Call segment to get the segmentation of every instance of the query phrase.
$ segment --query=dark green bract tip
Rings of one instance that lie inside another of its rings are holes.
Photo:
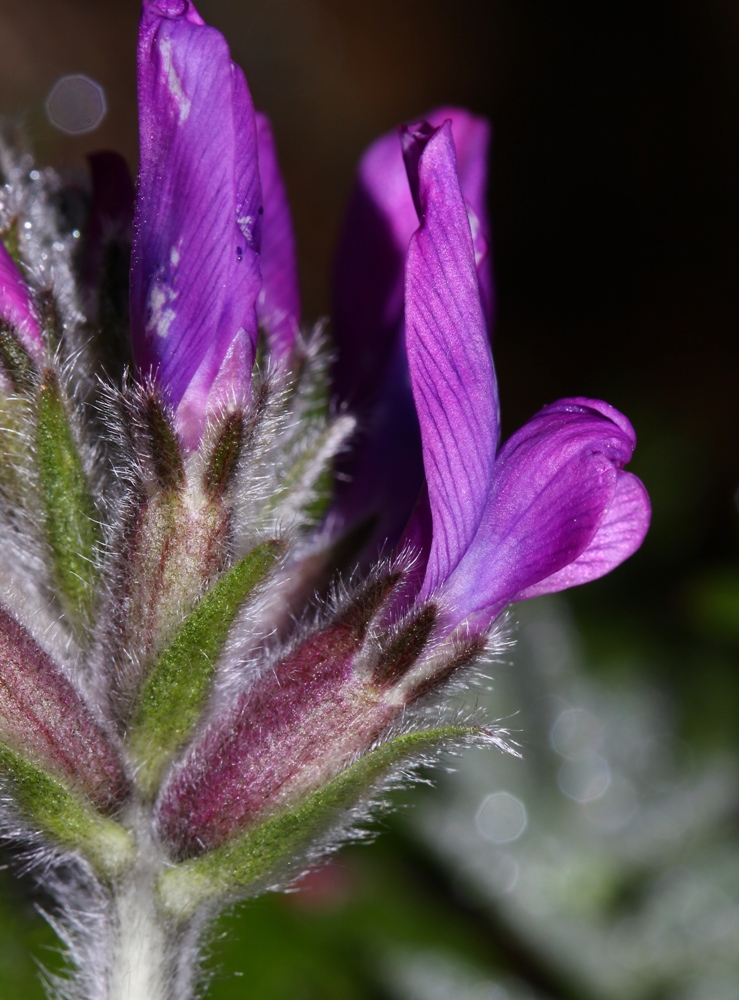
[[[212,451],[211,457],[204,476],[204,487],[209,496],[216,498],[221,496],[225,491],[236,468],[241,450],[244,433],[244,416],[240,411],[226,416]]]
[[[373,680],[382,687],[394,684],[404,676],[423,652],[437,619],[437,612],[435,606],[427,605],[400,633],[380,656],[374,672]]]
[[[158,480],[163,489],[173,491],[183,488],[185,483],[185,469],[180,444],[175,430],[166,411],[157,397],[152,394],[147,397],[144,404],[144,415],[152,458]]]
[[[22,345],[13,328],[4,321],[0,319],[0,364],[3,370],[10,380],[15,390],[24,393],[30,392],[34,387],[37,373],[34,363]]]

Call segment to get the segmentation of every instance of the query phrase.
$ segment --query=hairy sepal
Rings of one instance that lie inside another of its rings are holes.
[[[6,793],[10,793],[14,807],[26,822],[48,836],[61,848],[81,853],[102,875],[111,876],[118,874],[132,861],[134,847],[131,835],[115,820],[100,813],[77,791],[70,788],[56,777],[11,748],[0,743],[0,769],[6,785]]]
[[[239,411],[227,414],[213,435],[214,441],[208,458],[203,477],[204,490],[213,500],[223,496],[230,485],[237,468],[245,439],[253,435],[253,420],[247,420],[243,411]]]
[[[35,424],[32,401],[24,394],[12,392],[7,394],[0,392],[0,452],[2,459],[0,466],[0,520],[17,532],[20,522],[25,521],[31,511],[35,520],[35,512],[38,506],[38,491],[34,489],[35,471],[31,444],[33,440]]]
[[[38,646],[27,630],[0,606],[0,741],[68,784],[77,786],[100,810],[111,813],[121,802],[128,792],[128,782],[113,737],[102,728],[81,696],[49,655]]]
[[[152,668],[143,688],[129,736],[131,754],[138,764],[137,779],[140,787],[148,797],[155,793],[163,770],[173,754],[187,739],[196,725],[209,692],[217,660],[235,617],[248,598],[267,576],[284,550],[284,545],[276,540],[270,540],[256,547],[229,570],[206,592]]]
[[[74,438],[58,379],[53,371],[46,370],[38,390],[36,451],[39,486],[53,573],[63,605],[75,624],[88,622],[96,596],[97,568],[97,549],[100,542],[99,524],[79,450]]]
[[[95,659],[109,689],[109,709],[123,726],[131,721],[150,671],[198,602],[231,559],[231,505],[222,493],[214,494],[204,488],[203,457],[197,453],[185,459],[173,425],[172,415],[151,384],[140,386],[128,383],[121,392],[109,387],[104,417],[118,452],[119,478],[125,485],[118,503],[118,519],[110,534],[109,547],[112,552],[106,584],[105,614],[102,618]]]
[[[319,850],[322,842],[330,849],[330,844],[337,826],[342,826],[343,837],[347,837],[346,822],[363,800],[368,800],[391,771],[414,757],[419,758],[440,746],[463,743],[479,738],[479,728],[460,724],[396,735],[358,759],[319,790],[305,797],[291,808],[268,817],[237,839],[200,857],[186,861],[165,870],[159,878],[159,892],[163,905],[172,916],[181,919],[188,917],[201,905],[212,899],[236,894],[251,895],[284,881],[304,862],[306,849]]]
[[[396,710],[381,703],[376,692],[354,676],[352,665],[364,642],[371,622],[397,582],[397,574],[385,573],[372,580],[336,609],[332,619],[276,654],[258,677],[218,705],[186,755],[169,776],[156,805],[156,822],[160,835],[175,857],[185,858],[219,846],[264,815],[275,811],[331,780],[349,758],[371,746],[388,727]]]
[[[148,461],[150,466],[149,475],[155,487],[165,493],[173,494],[183,489],[186,483],[184,459],[181,446],[175,430],[171,414],[161,401],[157,392],[151,389],[141,394],[137,401],[140,411],[138,424],[134,425],[141,440],[138,453],[142,461]]]
[[[402,628],[396,634],[382,651],[374,666],[372,673],[372,681],[381,688],[390,688],[405,676],[423,653],[437,620],[437,609],[432,605],[427,605]]]
[[[16,392],[27,393],[35,388],[38,372],[32,359],[25,349],[15,329],[3,320],[0,320],[0,368],[7,378]]]
[[[295,804],[333,780],[349,759],[362,754],[393,731],[401,718],[426,714],[426,694],[460,674],[489,649],[475,635],[434,642],[432,635],[438,610],[431,604],[393,629],[381,624],[402,584],[402,574],[385,571],[339,605],[325,626],[314,629],[292,647],[273,657],[259,676],[216,709],[184,758],[171,773],[158,799],[155,814],[157,829],[174,857],[183,860],[220,848],[263,819]]]
[[[330,358],[322,328],[318,327],[307,343],[299,342],[293,354],[291,366],[256,379],[253,394],[264,401],[258,424],[253,432],[248,461],[243,463],[238,478],[238,494],[236,502],[236,524],[241,530],[250,531],[257,527],[269,531],[276,524],[303,532],[314,527],[326,514],[332,495],[334,457],[345,449],[355,427],[355,419],[346,414],[332,415],[327,375]]]

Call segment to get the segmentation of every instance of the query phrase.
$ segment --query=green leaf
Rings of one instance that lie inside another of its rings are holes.
[[[99,539],[99,527],[79,454],[72,436],[64,403],[55,375],[46,371],[38,396],[37,441],[37,457],[40,491],[44,511],[47,536],[52,555],[54,575],[66,608],[75,620],[87,620],[94,599],[97,576],[95,552]]]
[[[161,773],[172,755],[188,737],[197,722],[209,691],[214,667],[233,621],[244,601],[271,569],[283,551],[284,545],[274,539],[258,546],[221,577],[202,598],[154,665],[143,688],[135,719],[130,731],[131,753],[141,765],[137,776],[141,787],[148,796],[156,792]]]
[[[443,742],[464,740],[477,734],[478,728],[462,725],[449,725],[430,730],[406,734],[392,738],[348,767],[324,787],[301,800],[296,806],[268,818],[237,840],[197,858],[185,861],[166,870],[159,878],[159,893],[165,908],[177,919],[187,918],[200,904],[212,898],[226,895],[273,877],[352,807],[395,765],[412,755],[419,755]]]
[[[58,780],[7,746],[0,744],[0,770],[10,778],[13,786],[13,800],[25,817],[65,847],[80,851],[104,874],[114,874],[124,867],[132,856],[133,846],[130,834],[116,822],[101,815],[81,795],[70,790]]]

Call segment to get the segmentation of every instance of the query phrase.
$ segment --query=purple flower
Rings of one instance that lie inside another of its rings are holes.
[[[209,416],[246,402],[260,324],[280,358],[289,355],[296,330],[299,308],[290,220],[283,185],[276,162],[268,122],[257,119],[243,73],[231,60],[225,41],[218,31],[205,25],[190,0],[144,0],[138,58],[141,153],[131,277],[131,314],[134,355],[140,373],[153,376],[175,410],[177,428],[187,449],[196,449]]]
[[[425,485],[399,548],[418,554],[411,574],[381,577],[326,626],[315,631],[253,681],[205,730],[163,788],[155,816],[161,836],[182,859],[226,844],[232,837],[331,781],[353,758],[385,738],[405,710],[480,652],[495,618],[509,603],[593,580],[617,566],[640,546],[650,519],[649,500],[639,479],[623,471],[636,442],[630,422],[606,403],[580,398],[563,400],[546,407],[499,449],[498,393],[488,334],[490,291],[480,274],[479,236],[460,182],[451,119],[435,127],[424,121],[401,130],[400,139],[417,224],[405,254],[404,306],[394,319],[404,325],[408,371],[420,426]],[[403,227],[407,205],[399,199]]]
[[[103,993],[140,995],[172,983],[178,998],[192,992],[200,907],[287,882],[303,862],[338,843],[386,776],[433,747],[503,740],[473,720],[434,718],[426,697],[482,655],[499,649],[495,621],[507,604],[588,581],[606,573],[638,548],[649,523],[649,503],[641,482],[624,470],[636,442],[629,421],[605,403],[576,397],[548,405],[500,448],[498,392],[490,345],[494,301],[485,193],[489,124],[461,109],[446,109],[377,142],[363,158],[336,269],[337,406],[328,405],[323,337],[298,337],[300,312],[293,231],[270,124],[253,107],[246,82],[220,34],[203,22],[190,0],[144,0],[138,50],[141,156],[137,197],[123,160],[110,153],[92,158],[92,199],[84,247],[65,237],[52,210],[60,182],[24,167],[10,171],[4,226],[9,248],[21,225],[20,263],[0,244],[0,364],[5,422],[0,434],[0,570],[0,827],[70,863],[56,889],[74,951],[106,977]],[[361,557],[369,562],[383,546],[388,557],[328,592],[332,574],[374,516],[374,535]],[[345,489],[326,514],[327,490],[355,423],[344,404],[366,421]],[[99,379],[127,350],[114,342],[125,330],[128,251],[134,378]],[[74,995],[90,995],[90,970],[82,967]],[[251,376],[257,353],[267,361],[252,394]]]
[[[372,426],[351,467],[354,480],[339,504],[345,520],[384,508],[379,540],[396,535],[426,479],[401,545],[419,554],[402,602],[394,598],[382,613],[396,618],[404,652],[386,651],[367,679],[353,665],[365,639],[355,611],[309,637],[211,723],[163,790],[156,810],[160,831],[181,856],[216,846],[260,815],[330,778],[347,756],[381,736],[406,700],[415,698],[431,678],[416,681],[402,694],[368,707],[367,685],[396,688],[427,645],[432,649],[463,624],[466,635],[483,635],[507,603],[595,579],[637,549],[649,523],[649,503],[640,481],[622,470],[636,443],[629,422],[606,404],[579,398],[549,405],[499,450],[498,394],[490,347],[493,306],[489,226],[484,203],[489,125],[461,109],[439,109],[426,121],[377,140],[363,159],[337,262],[336,323],[339,357],[336,375],[339,395],[373,413]],[[243,76],[233,65],[220,35],[203,25],[190,3],[145,4],[140,50],[142,159],[133,281],[134,344],[142,371],[150,369],[176,409],[178,432],[188,447],[196,448],[209,414],[245,399],[260,324],[273,355],[283,360],[292,350],[299,314],[293,234],[268,122],[254,113]],[[469,653],[450,648],[439,660],[442,675]]]
[[[424,574],[416,600],[442,598],[450,626],[465,620],[484,630],[509,602],[587,582],[613,569],[640,546],[649,524],[650,510],[647,494],[638,478],[622,471],[636,443],[630,422],[606,403],[579,398],[563,400],[546,407],[499,450],[498,392],[488,338],[485,287],[479,282],[473,234],[458,177],[451,121],[436,128],[422,122],[401,131],[405,159],[420,225],[411,240],[405,268],[405,340],[414,397],[420,423],[427,486],[406,537],[422,549]]]

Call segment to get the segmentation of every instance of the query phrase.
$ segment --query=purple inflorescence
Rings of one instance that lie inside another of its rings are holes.
[[[9,178],[0,205],[0,543],[0,764],[10,833],[50,848],[45,857],[75,859],[101,888],[106,925],[122,949],[128,916],[152,921],[150,964],[171,963],[160,976],[185,998],[193,982],[180,976],[181,926],[207,901],[284,883],[347,833],[381,783],[436,747],[496,737],[494,729],[446,714],[443,694],[504,644],[498,621],[508,604],[598,579],[636,551],[649,527],[650,507],[642,482],[625,470],[636,443],[630,422],[605,402],[577,397],[550,403],[501,445],[498,388],[491,350],[494,298],[486,186],[490,125],[462,108],[444,108],[375,142],[362,159],[335,267],[336,360],[327,352],[322,328],[301,332],[295,239],[270,123],[254,109],[246,81],[220,33],[204,23],[190,0],[143,0],[138,53],[141,153],[136,193],[124,162],[109,152],[92,157],[92,190],[84,231],[61,232],[56,208],[61,183],[4,154]]]

